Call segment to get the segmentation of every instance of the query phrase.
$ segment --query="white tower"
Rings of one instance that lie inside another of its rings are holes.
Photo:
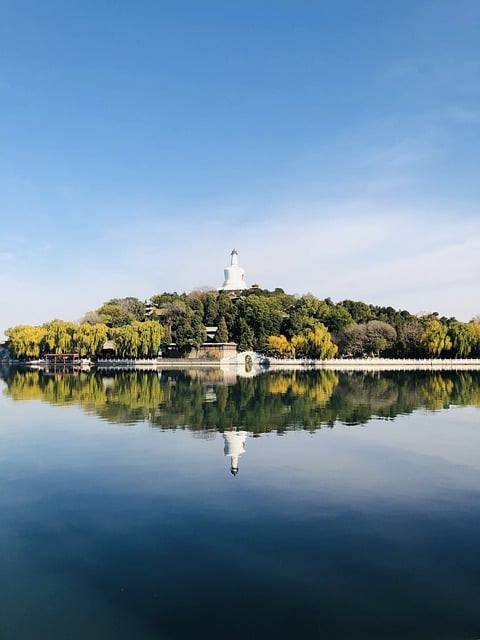
[[[235,248],[231,253],[231,261],[230,266],[224,269],[224,284],[218,289],[225,291],[234,291],[247,289],[247,286],[245,282],[245,273],[243,269],[238,266],[238,254]]]

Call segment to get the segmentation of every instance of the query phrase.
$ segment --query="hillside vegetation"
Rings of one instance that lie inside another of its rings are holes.
[[[299,297],[287,294],[281,289],[273,290],[252,289],[232,297],[221,291],[196,291],[189,294],[165,293],[154,295],[147,304],[133,297],[109,300],[97,310],[87,312],[78,324],[57,319],[39,326],[19,325],[6,330],[12,357],[23,359],[37,358],[46,353],[76,352],[83,356],[98,357],[106,341],[110,340],[116,356],[124,358],[155,358],[164,344],[175,343],[179,352],[185,355],[206,340],[206,327],[216,327],[215,342],[236,342],[240,351],[253,350],[274,357],[319,358],[380,356],[398,358],[480,358],[480,317],[466,323],[453,318],[439,317],[437,313],[418,316],[405,311],[349,300],[334,303],[330,298],[318,299],[310,293]]]

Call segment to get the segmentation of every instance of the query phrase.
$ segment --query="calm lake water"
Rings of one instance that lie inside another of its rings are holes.
[[[0,386],[0,639],[162,639],[225,638],[480,639],[480,372],[337,373],[329,371],[265,374],[245,379],[221,371],[140,373],[91,372],[73,376],[3,370]]]

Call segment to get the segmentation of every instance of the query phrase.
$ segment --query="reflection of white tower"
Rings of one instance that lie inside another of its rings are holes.
[[[231,253],[231,261],[230,266],[224,269],[224,283],[218,290],[231,291],[242,290],[247,288],[245,281],[245,273],[243,269],[238,266],[238,254],[234,248]]]
[[[245,444],[247,436],[247,431],[230,431],[223,434],[225,442],[224,451],[225,456],[229,456],[231,459],[231,473],[235,476],[238,472],[238,458],[245,450]]]

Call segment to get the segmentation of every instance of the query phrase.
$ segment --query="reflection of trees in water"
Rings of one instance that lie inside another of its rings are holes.
[[[6,379],[7,385],[7,393],[15,400],[40,400],[59,405],[77,404],[98,406],[104,397],[104,392],[97,378],[81,372],[76,375],[48,375],[40,371],[22,371],[11,368]]]
[[[40,400],[59,405],[79,404],[88,412],[113,423],[130,423],[146,421],[153,426],[166,429],[179,427],[202,431],[216,429],[222,431],[232,428],[241,427],[255,433],[293,429],[315,429],[339,422],[352,425],[365,423],[373,417],[391,419],[400,414],[409,413],[420,407],[434,410],[456,405],[480,405],[480,372],[427,372],[356,372],[350,373],[321,370],[316,371],[272,372],[252,378],[238,378],[236,383],[228,386],[223,383],[218,373],[208,372],[206,379],[197,373],[192,376],[187,372],[172,371],[159,376],[156,372],[112,372],[108,374],[98,372],[51,376],[39,371],[22,371],[11,369],[4,378],[8,386],[4,392],[16,400]]]
[[[366,422],[374,416],[387,418],[393,417],[399,413],[404,413],[410,410],[406,406],[400,410],[401,401],[400,397],[403,381],[397,377],[384,376],[368,372],[356,372],[352,374],[345,374],[342,378],[341,388],[336,390],[330,408],[334,410],[330,420],[339,420],[347,424],[361,424]]]
[[[340,395],[338,406],[338,419],[347,423],[367,422],[371,417],[392,418],[400,414],[410,413],[416,409],[438,410],[453,405],[469,405],[480,406],[480,372],[426,371],[414,372],[366,372],[347,375],[335,393]]]

